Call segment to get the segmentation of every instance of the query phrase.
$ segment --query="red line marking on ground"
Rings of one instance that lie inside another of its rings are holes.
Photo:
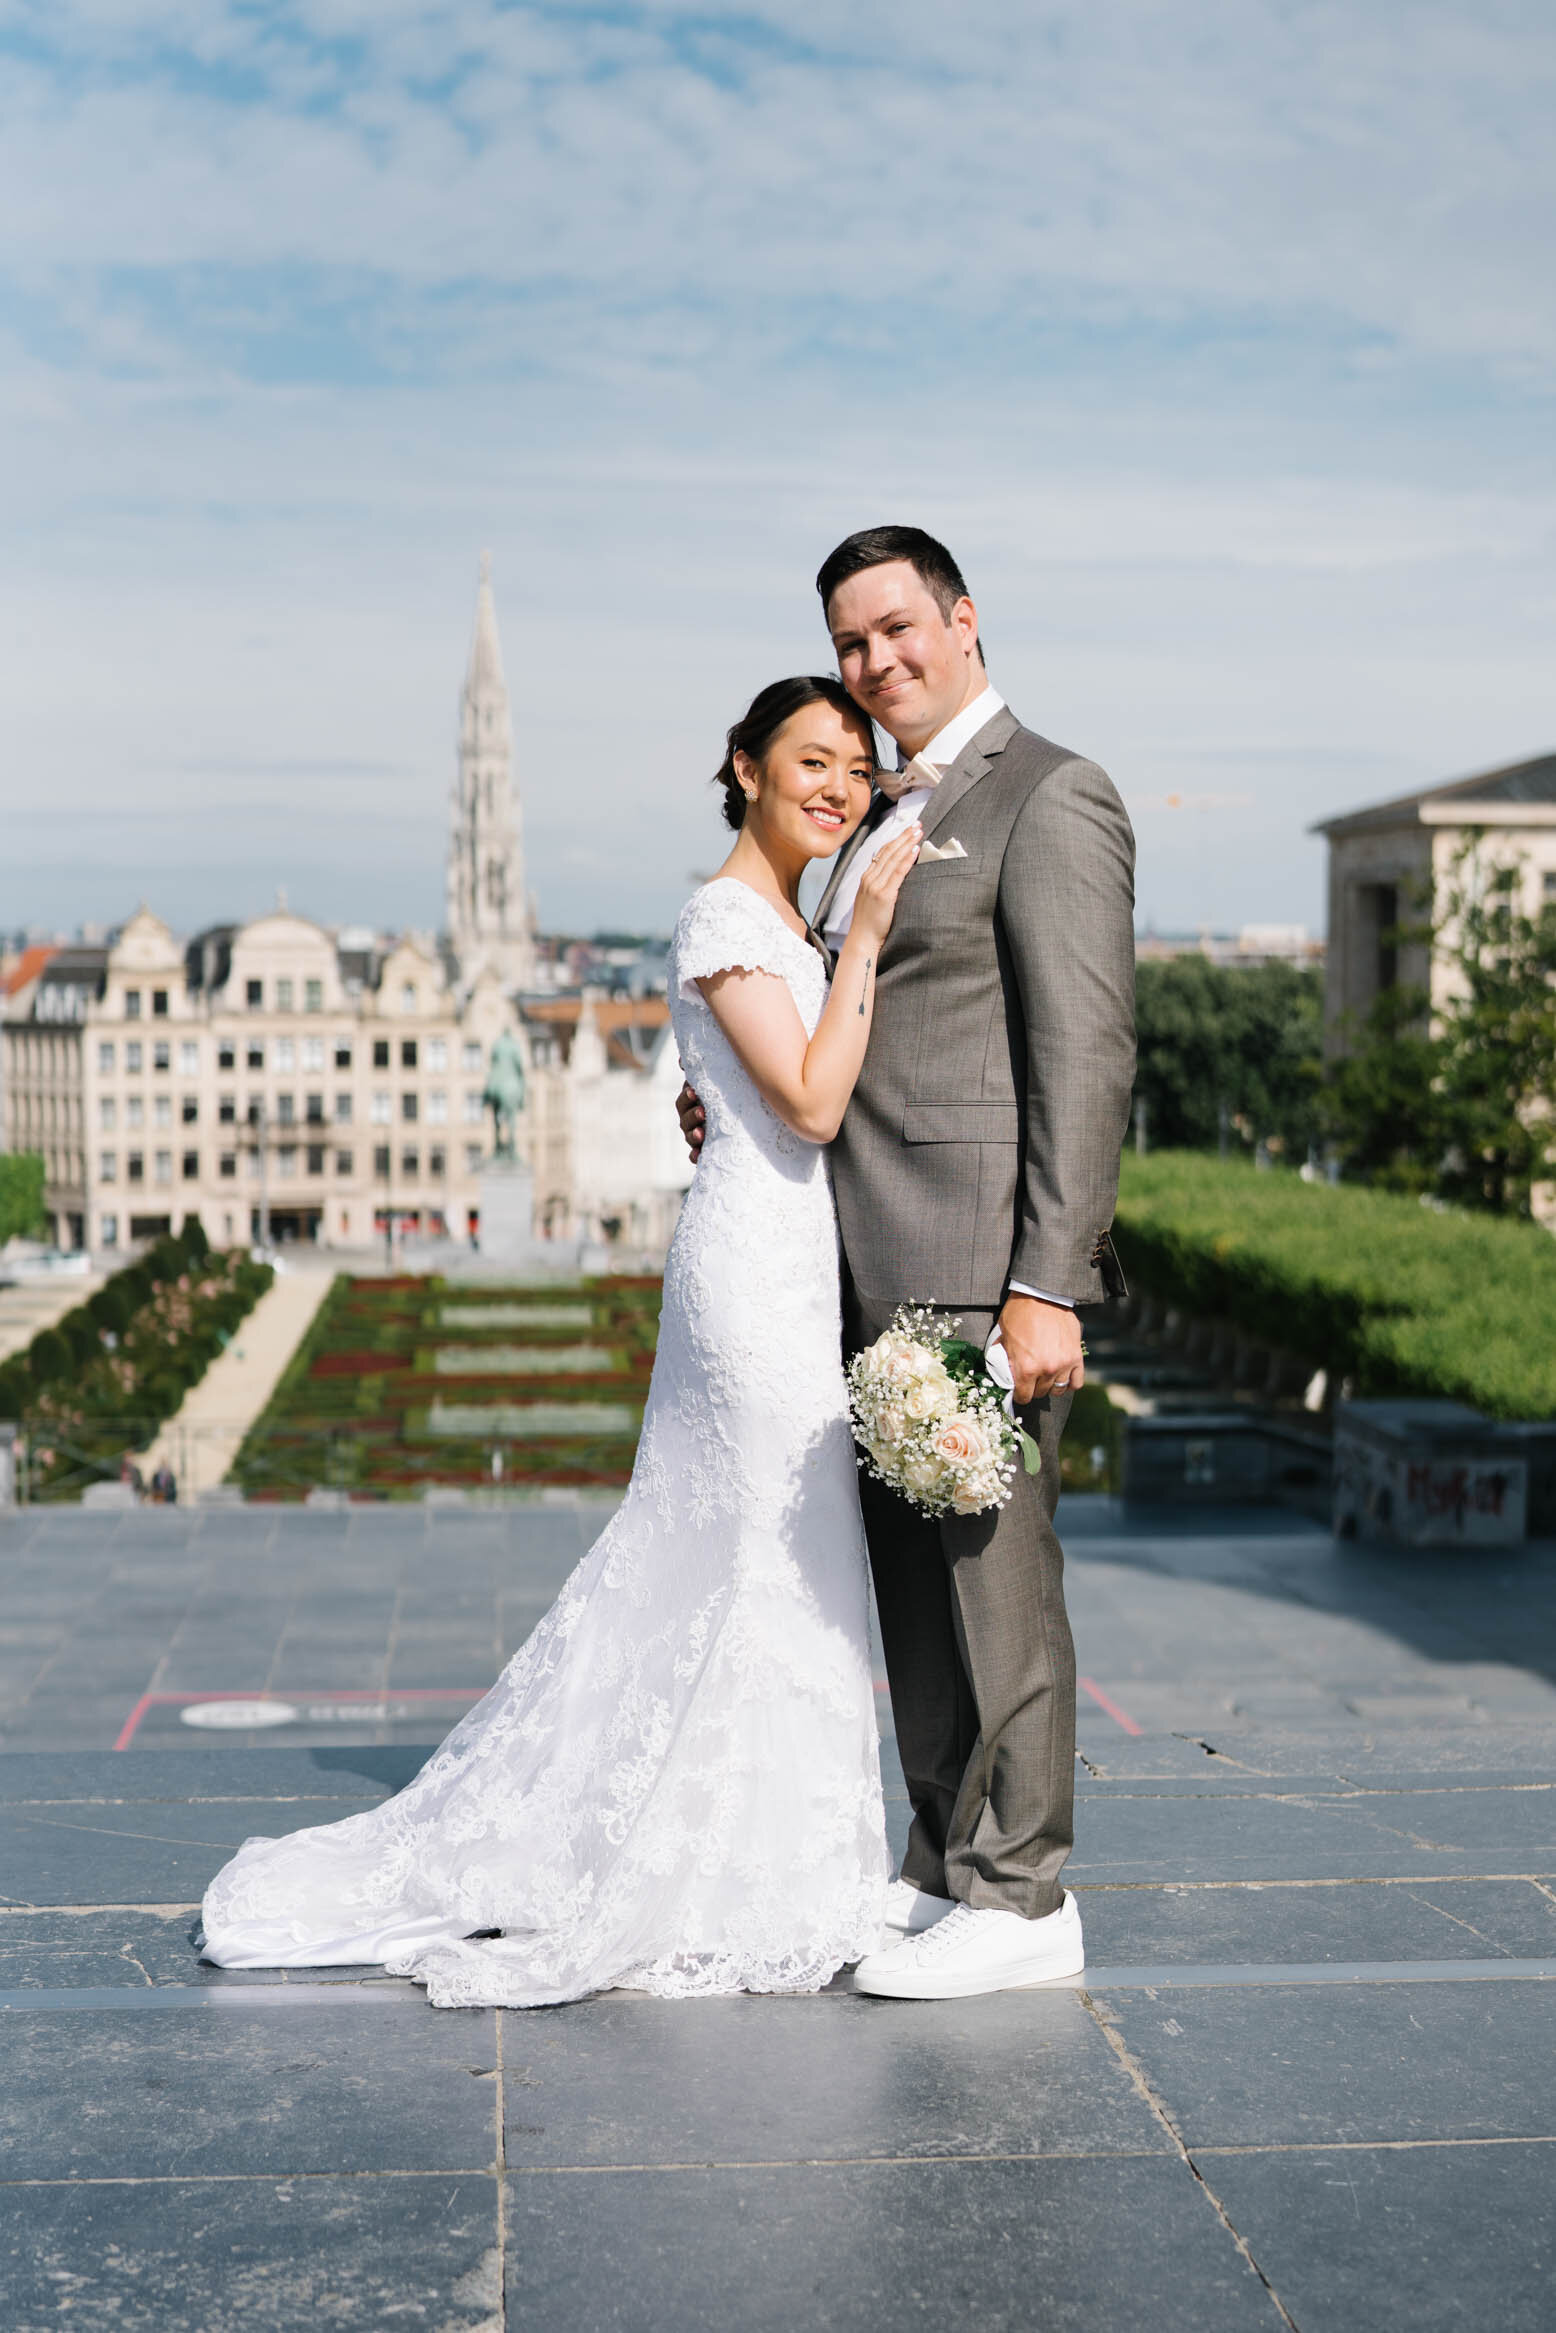
[[[189,1706],[222,1700],[308,1702],[354,1702],[375,1703],[393,1700],[479,1700],[491,1687],[468,1688],[290,1689],[284,1693],[263,1689],[221,1689],[143,1694],[128,1716],[113,1747],[115,1751],[128,1750],[145,1715],[153,1706]]]
[[[1141,1736],[1144,1729],[1114,1702],[1108,1694],[1087,1677],[1078,1677],[1077,1682],[1081,1689],[1129,1735]]]

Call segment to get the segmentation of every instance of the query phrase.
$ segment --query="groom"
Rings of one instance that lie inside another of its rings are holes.
[[[897,1741],[914,1815],[900,1876],[889,1892],[886,1937],[855,1971],[858,1990],[901,1997],[952,1998],[1077,1974],[1085,1963],[1079,1915],[1060,1875],[1073,1842],[1074,1664],[1055,1529],[1060,1433],[1084,1369],[1079,1308],[1123,1288],[1109,1237],[1133,1075],[1133,836],[1117,791],[1098,767],[1022,726],[986,677],[974,604],[950,552],[920,529],[887,525],[850,536],[825,561],[816,580],[843,683],[897,746],[901,763],[836,863],[813,920],[830,953],[840,946],[869,857],[916,818],[926,839],[879,957],[874,1025],[865,1064],[831,1155],[846,1269],[846,1335],[852,1351],[872,1341],[907,1300],[960,1315],[963,1334],[982,1343],[997,1325],[1043,1466],[1035,1479],[1019,1472],[1009,1504],[980,1516],[928,1518],[867,1475],[861,1488]]]

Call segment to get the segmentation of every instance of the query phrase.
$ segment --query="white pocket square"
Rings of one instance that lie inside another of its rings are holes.
[[[944,845],[938,847],[926,839],[920,846],[916,863],[921,864],[966,858],[968,854],[961,842],[952,836]]]

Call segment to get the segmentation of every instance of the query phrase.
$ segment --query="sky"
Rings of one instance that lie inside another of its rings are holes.
[[[434,928],[442,921],[447,799],[480,552],[491,549],[533,888],[543,929],[661,928],[725,849],[709,784],[727,726],[767,679],[831,664],[812,577],[842,534],[887,519],[924,525],[951,543],[980,605],[991,677],[1029,725],[1105,763],[1137,823],[1140,921],[1164,930],[1323,920],[1323,848],[1306,830],[1326,813],[1554,748],[1556,19],[1547,0],[1097,0],[978,5],[511,5],[459,0],[0,0],[0,930],[118,921],[143,898],[181,931],[289,902],[323,921]]]

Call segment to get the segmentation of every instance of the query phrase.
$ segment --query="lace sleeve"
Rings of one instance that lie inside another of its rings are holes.
[[[780,918],[744,884],[726,877],[705,886],[685,904],[677,924],[673,944],[673,988],[684,1000],[701,996],[694,984],[719,972],[737,969],[766,972],[786,978],[783,950],[786,935]]]

